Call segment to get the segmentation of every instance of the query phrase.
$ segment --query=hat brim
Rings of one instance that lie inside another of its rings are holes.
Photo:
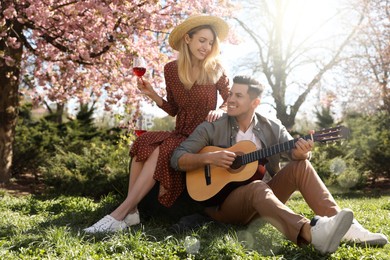
[[[169,44],[174,50],[178,50],[179,46],[178,47],[179,42],[184,36],[187,32],[196,27],[203,25],[209,25],[213,27],[220,41],[225,40],[228,34],[229,28],[228,24],[222,19],[218,17],[212,16],[200,15],[192,16],[188,18],[174,29],[169,36]]]

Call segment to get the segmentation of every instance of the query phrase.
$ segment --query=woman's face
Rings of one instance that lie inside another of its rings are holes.
[[[204,60],[211,51],[214,41],[214,36],[213,32],[209,29],[205,28],[200,30],[192,35],[192,39],[188,34],[185,36],[185,40],[188,45],[191,55],[192,53],[192,58],[194,58],[198,60]]]

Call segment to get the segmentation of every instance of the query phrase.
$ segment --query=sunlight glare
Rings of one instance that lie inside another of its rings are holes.
[[[322,36],[325,37],[333,33],[336,26],[337,20],[328,21],[329,19],[337,13],[337,1],[330,0],[326,1],[322,0],[296,0],[292,1],[287,1],[285,21],[284,22],[284,35],[289,35],[294,32],[296,39],[301,40],[320,31]],[[330,23],[323,27],[324,23],[329,21]]]

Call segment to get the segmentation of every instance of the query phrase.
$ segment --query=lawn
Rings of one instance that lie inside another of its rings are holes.
[[[169,210],[151,206],[145,206],[150,210],[141,211],[141,224],[125,232],[108,235],[86,235],[80,230],[111,211],[123,199],[113,195],[109,195],[98,201],[83,197],[69,197],[65,196],[51,197],[29,195],[17,197],[9,194],[5,190],[0,190],[0,259],[189,259],[390,259],[390,245],[378,248],[342,243],[339,249],[333,254],[322,256],[310,247],[299,248],[284,238],[271,225],[258,221],[246,227],[231,226],[210,222],[198,228],[180,232],[174,232],[171,228],[186,211],[182,212],[175,207]],[[345,194],[336,194],[335,197],[341,207],[347,207],[352,209],[361,224],[372,231],[380,231],[390,237],[390,195],[382,192],[356,192]],[[296,211],[309,217],[313,214],[298,193],[287,204]],[[199,250],[194,246],[188,245],[189,240],[198,242],[200,246]],[[191,206],[191,210],[197,209]]]

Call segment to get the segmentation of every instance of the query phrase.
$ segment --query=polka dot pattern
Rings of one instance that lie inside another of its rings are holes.
[[[164,100],[161,108],[171,116],[176,116],[176,125],[174,131],[149,131],[138,137],[131,147],[130,154],[131,157],[137,156],[137,161],[145,161],[158,145],[160,149],[156,170],[154,174],[154,179],[159,182],[160,186],[158,201],[167,208],[171,206],[185,189],[185,174],[177,171],[170,167],[170,157],[174,150],[181,142],[185,140],[188,136],[198,125],[204,121],[210,110],[216,109],[218,93],[220,94],[224,101],[221,107],[226,105],[229,89],[229,79],[223,74],[216,84],[199,85],[195,84],[190,90],[185,89],[179,78],[177,64],[175,60],[165,65],[164,71],[167,95],[167,100]]]

